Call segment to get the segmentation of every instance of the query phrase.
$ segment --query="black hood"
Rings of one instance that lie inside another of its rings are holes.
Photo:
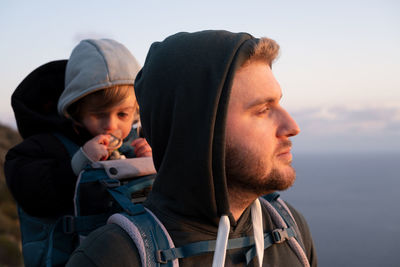
[[[60,60],[47,63],[39,67],[33,71],[21,82],[12,95],[11,102],[14,112],[19,132],[24,139],[35,134],[61,132],[67,135],[74,135],[72,129],[72,122],[59,115],[57,111],[57,105],[59,97],[64,89],[65,72],[67,60]]]
[[[148,201],[162,211],[169,211],[180,216],[196,221],[210,223],[217,226],[221,215],[230,215],[225,172],[225,126],[226,114],[234,72],[249,56],[249,49],[259,40],[246,33],[233,33],[225,31],[204,31],[193,33],[178,33],[152,45],[147,56],[144,66],[136,78],[135,88],[140,108],[141,121],[145,135],[153,150],[153,158],[158,174]]]

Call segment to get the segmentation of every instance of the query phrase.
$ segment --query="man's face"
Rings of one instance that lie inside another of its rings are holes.
[[[226,170],[228,187],[238,189],[244,192],[257,194],[257,196],[269,193],[273,191],[286,189],[292,185],[295,179],[295,172],[291,165],[292,158],[290,137],[298,134],[300,130],[297,124],[280,104],[282,94],[280,86],[273,75],[269,66],[261,62],[253,62],[238,70],[235,75],[232,88],[228,110],[226,128]]]

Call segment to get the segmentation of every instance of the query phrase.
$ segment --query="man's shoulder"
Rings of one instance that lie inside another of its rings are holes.
[[[303,228],[307,228],[308,231],[308,225],[306,220],[302,213],[300,212],[289,203],[285,201],[285,203],[289,209],[293,216],[295,220],[297,225],[298,225],[301,231]]]
[[[140,266],[140,259],[137,248],[127,233],[120,227],[114,224],[108,224],[95,230],[85,238],[79,247],[75,250],[66,266]]]
[[[293,216],[299,229],[304,245],[306,252],[306,254],[310,262],[311,266],[316,266],[317,264],[317,257],[314,244],[310,230],[309,226],[303,214],[296,209],[290,204],[285,201],[285,203],[289,209]]]

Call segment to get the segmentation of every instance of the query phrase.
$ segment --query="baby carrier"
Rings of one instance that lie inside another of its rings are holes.
[[[149,156],[148,158],[137,158],[97,162],[87,166],[80,174],[77,181],[74,199],[74,214],[65,215],[58,218],[39,218],[28,215],[19,207],[18,209],[21,227],[22,245],[25,266],[51,266],[64,265],[75,248],[79,245],[79,241],[95,229],[106,224],[107,220],[112,214],[124,211],[124,207],[131,201],[138,203],[144,200],[153,181],[155,172],[152,160]],[[63,143],[72,156],[79,147],[60,134],[55,134]]]
[[[76,185],[75,202],[75,209],[74,213],[56,218],[39,218],[28,215],[19,205],[18,210],[20,222],[23,255],[26,266],[45,266],[64,265],[72,252],[79,243],[79,239],[98,227],[105,224],[108,217],[115,212],[121,211],[119,206],[113,202],[107,188],[116,186],[115,181],[109,182],[110,177],[114,178],[118,171],[118,185],[127,187],[130,195],[128,199],[136,202],[143,201],[149,189],[144,189],[151,184],[153,177],[147,175],[155,173],[151,157],[124,160],[124,167],[114,163],[119,161],[108,161],[114,165],[100,164],[89,165],[82,172]],[[70,127],[70,122],[58,115],[57,108],[57,102],[64,88],[65,71],[67,60],[60,60],[50,62],[39,67],[29,74],[21,83],[14,92],[11,99],[18,128],[21,135],[24,139],[36,134],[45,133],[52,133],[61,141],[71,156],[76,152],[79,147],[60,133],[66,127]],[[118,149],[126,156],[133,151],[124,145]],[[128,144],[137,132],[134,128],[125,140]]]

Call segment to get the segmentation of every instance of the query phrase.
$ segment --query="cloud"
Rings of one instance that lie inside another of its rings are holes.
[[[364,151],[387,151],[400,152],[400,104],[398,107],[394,106],[388,107],[366,107],[350,108],[342,106],[303,109],[290,113],[301,127],[301,133],[293,139],[295,144],[294,148],[299,151],[315,152],[320,151],[331,152],[356,151],[360,152]]]
[[[336,107],[304,109],[292,112],[292,115],[296,120],[304,132],[308,132],[316,134],[331,135],[356,133],[369,135],[389,131],[400,135],[400,107],[372,107],[350,108],[342,106],[334,106]]]

